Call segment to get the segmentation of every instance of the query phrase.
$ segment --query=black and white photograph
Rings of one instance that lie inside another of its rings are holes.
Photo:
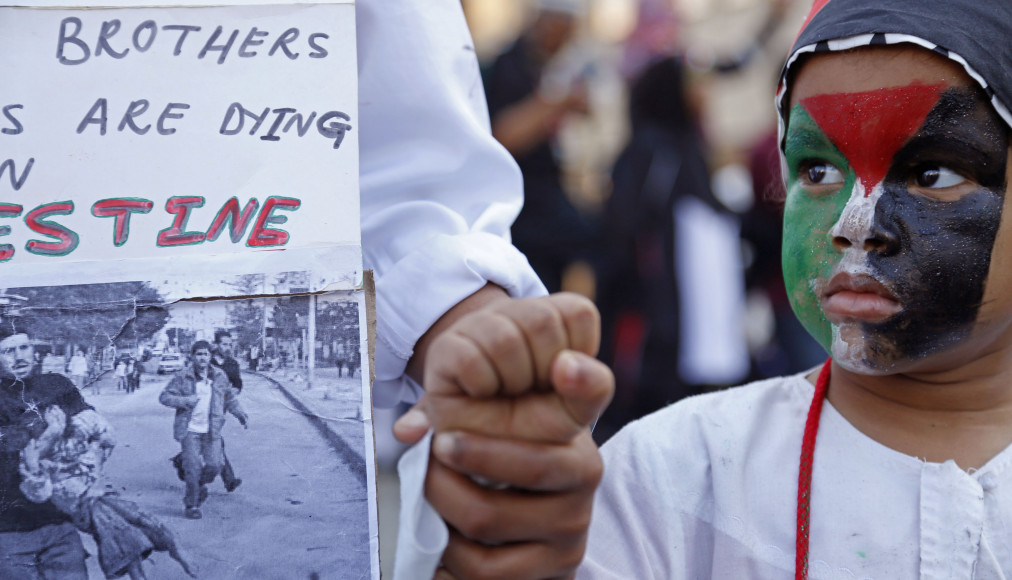
[[[41,549],[62,554],[51,564],[53,577],[113,578],[374,578],[376,528],[371,405],[367,388],[368,360],[364,353],[362,292],[306,293],[308,273],[242,276],[229,283],[249,285],[247,298],[164,303],[165,285],[140,282],[0,289],[0,389],[4,487],[0,523],[13,546],[0,546],[0,551],[22,554],[33,562]]]

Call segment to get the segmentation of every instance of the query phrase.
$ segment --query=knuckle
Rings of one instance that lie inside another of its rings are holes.
[[[468,340],[463,336],[453,333],[443,333],[434,339],[429,348],[426,355],[427,361],[427,369],[438,374],[446,374],[455,368],[459,368],[468,359],[474,356],[472,350],[468,348]]]
[[[568,310],[566,318],[575,326],[580,328],[593,327],[599,324],[600,320],[600,315],[595,305],[584,297],[580,297],[580,300],[572,305],[572,308]]]
[[[579,312],[586,311],[592,314],[596,314],[597,310],[593,301],[584,295],[573,292],[563,292],[553,296],[567,312]]]
[[[574,443],[580,467],[578,478],[585,488],[596,489],[603,477],[605,467],[600,451],[589,434],[588,430],[579,435],[577,439]]]
[[[568,546],[580,544],[585,538],[591,522],[591,509],[589,504],[579,506],[558,522],[555,532],[556,539]]]
[[[461,352],[456,362],[455,366],[461,377],[469,383],[475,382],[484,374],[486,366],[486,362],[477,350],[470,350],[465,353]]]
[[[483,342],[483,346],[488,352],[492,356],[496,358],[511,355],[517,353],[522,346],[519,333],[516,329],[506,325],[498,325],[489,329],[487,336]]]
[[[604,469],[604,463],[599,453],[595,453],[591,459],[588,459],[587,470],[585,474],[585,480],[589,486],[596,488],[600,483],[603,477]]]
[[[497,528],[497,521],[498,519],[493,510],[488,507],[484,502],[477,502],[471,506],[458,522],[454,524],[460,533],[471,540],[481,541],[485,541],[493,539],[492,535]]]
[[[559,554],[555,560],[559,568],[560,574],[569,574],[577,570],[583,560],[585,551],[582,541],[578,546],[574,547]]]
[[[533,489],[547,489],[553,486],[556,480],[555,473],[558,468],[543,461],[531,461],[525,467],[527,483]]]
[[[558,332],[562,327],[562,318],[560,312],[547,302],[541,301],[537,302],[532,302],[525,323],[529,332],[535,333]]]

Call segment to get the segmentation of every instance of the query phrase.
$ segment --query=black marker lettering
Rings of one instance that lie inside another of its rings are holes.
[[[287,133],[293,125],[296,125],[297,131],[299,137],[304,137],[307,132],[312,128],[314,120],[317,114],[314,110],[309,116],[303,125],[303,116],[301,113],[297,113],[289,119],[284,128],[284,132]]]
[[[23,126],[17,118],[10,111],[14,109],[24,109],[23,105],[17,104],[4,106],[1,113],[10,121],[14,128],[3,128],[0,133],[10,135],[16,135],[23,132]]]
[[[68,17],[61,20],[57,50],[57,58],[60,63],[66,65],[76,65],[86,62],[90,57],[90,49],[86,43],[80,40],[77,36],[81,31],[82,27],[82,23],[80,19],[75,17]],[[65,57],[65,47],[68,43],[79,48],[82,54],[79,58],[73,59]],[[74,25],[73,32],[68,33],[68,25]]]
[[[166,119],[179,119],[183,118],[183,113],[176,113],[172,111],[176,109],[185,110],[190,108],[190,104],[180,103],[169,103],[165,108],[159,118],[157,125],[157,132],[162,135],[170,135],[176,132],[176,128],[166,128],[165,123]]]
[[[238,31],[234,29],[225,45],[215,45],[214,43],[222,33],[223,29],[221,26],[218,26],[199,53],[198,58],[203,59],[209,51],[219,51],[220,53],[218,60],[218,64],[223,64],[227,55],[238,35]]]
[[[129,48],[124,49],[121,53],[112,48],[108,41],[118,32],[121,27],[121,22],[117,19],[103,22],[100,31],[95,51],[96,58],[104,52],[108,52],[110,56],[116,59],[123,59],[129,51]]]
[[[260,137],[261,140],[270,141],[279,141],[281,137],[276,135],[276,131],[281,127],[284,118],[287,113],[294,113],[296,110],[292,108],[279,108],[272,111],[277,114],[277,116],[273,124],[267,134]]]
[[[30,158],[20,176],[16,176],[16,168],[13,160],[8,159],[0,163],[0,176],[6,171],[9,171],[9,176],[12,187],[16,191],[20,190],[27,178],[34,164],[34,158]]]
[[[270,112],[270,108],[266,107],[259,116],[254,115],[251,111],[246,110],[246,115],[255,120],[256,122],[251,129],[249,134],[253,136],[267,118]]]
[[[320,134],[325,137],[334,139],[333,149],[338,149],[342,142],[347,131],[352,129],[351,125],[335,120],[329,124],[326,124],[333,119],[337,118],[346,121],[350,121],[350,117],[346,114],[338,111],[331,111],[321,116],[317,123],[317,128]]]
[[[249,32],[240,46],[238,53],[239,57],[244,58],[254,57],[258,54],[254,51],[250,52],[247,49],[254,46],[258,46],[262,45],[264,41],[259,38],[269,36],[268,32],[259,30],[254,26]]]
[[[162,31],[179,31],[180,35],[173,50],[173,55],[178,57],[181,53],[182,47],[187,37],[190,32],[197,32],[201,30],[201,27],[189,25],[166,25],[162,27]]]
[[[147,20],[139,25],[134,31],[133,36],[133,47],[139,52],[145,52],[151,47],[155,40],[157,35],[157,25],[155,21],[151,20]],[[147,43],[141,43],[140,36],[145,31],[148,33]]]
[[[128,125],[136,134],[142,135],[146,134],[150,129],[150,124],[146,125],[142,128],[134,122],[134,118],[141,115],[149,108],[149,101],[143,99],[131,102],[118,127],[118,131],[122,132]]]
[[[300,54],[291,52],[288,46],[288,44],[295,41],[299,35],[299,30],[295,28],[290,28],[283,33],[274,43],[269,52],[270,57],[274,55],[276,51],[280,48],[290,60],[296,60]]]
[[[249,135],[254,135],[257,130],[266,119],[270,112],[270,108],[265,108],[259,116],[246,109],[239,103],[232,103],[229,107],[219,131],[221,135],[236,135],[242,130],[245,123],[245,118],[248,117],[256,121]],[[228,127],[236,113],[239,113],[238,124],[233,130]]]
[[[100,128],[100,135],[106,135],[107,119],[107,100],[99,97],[78,126],[76,132],[82,134],[89,124],[98,124]]]
[[[329,35],[322,33],[313,33],[308,40],[308,44],[315,50],[308,54],[309,58],[325,58],[329,54],[327,50],[316,42],[318,38],[329,39]]]

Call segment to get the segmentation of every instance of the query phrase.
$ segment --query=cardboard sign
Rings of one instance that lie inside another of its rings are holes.
[[[35,412],[47,427],[62,413],[76,426],[52,440],[20,419],[0,419],[0,436],[22,434],[0,469],[21,474],[20,486],[0,492],[0,504],[24,494],[27,500],[15,528],[55,509],[74,522],[86,550],[89,577],[104,579],[138,567],[150,578],[380,578],[368,345],[359,224],[357,78],[354,3],[350,0],[289,4],[259,0],[214,3],[172,2],[147,7],[123,0],[95,4],[47,0],[0,8],[0,261],[0,393],[27,393],[25,400],[0,396],[0,417]],[[39,393],[63,392],[59,405]],[[65,403],[78,397],[89,410]]]
[[[69,10],[5,8],[0,27],[5,49],[0,55],[0,68],[7,80],[0,89],[0,266],[6,285],[60,284],[70,271],[82,282],[187,277],[189,295],[200,295],[200,284],[210,284],[210,296],[222,291],[212,283],[228,273],[299,271],[319,272],[323,286],[344,280],[344,289],[360,285],[357,149],[357,93],[353,4],[344,2],[291,6],[224,6]],[[98,261],[106,266],[79,264]]]

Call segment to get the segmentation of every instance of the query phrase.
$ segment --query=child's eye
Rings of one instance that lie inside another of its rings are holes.
[[[805,182],[812,185],[827,185],[842,184],[844,181],[843,173],[837,168],[831,164],[823,162],[816,162],[802,169],[802,177]]]
[[[941,189],[956,186],[967,180],[961,175],[945,167],[936,166],[922,169],[914,175],[914,181],[916,185],[924,188]]]

